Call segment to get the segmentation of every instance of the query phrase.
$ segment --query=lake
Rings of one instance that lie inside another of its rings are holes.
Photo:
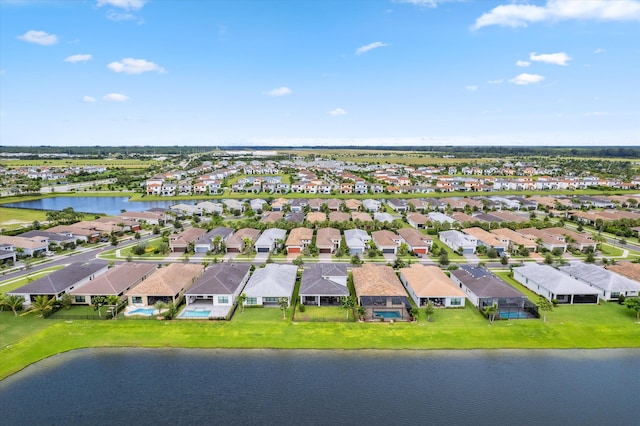
[[[567,425],[638,424],[637,409],[639,392],[640,350],[625,350],[375,351],[137,349],[88,349],[59,355],[36,364],[0,382],[0,408],[4,424],[232,424],[318,425],[353,424],[381,425],[414,424],[444,425],[471,424],[560,424]]]
[[[61,210],[68,207],[72,207],[76,211],[90,213],[103,213],[109,215],[118,215],[122,210],[139,212],[154,208],[167,208],[180,203],[192,205],[205,200],[195,200],[179,201],[175,200],[145,201],[129,201],[128,197],[62,197],[43,198],[38,200],[25,201],[2,204],[0,206],[42,210]]]

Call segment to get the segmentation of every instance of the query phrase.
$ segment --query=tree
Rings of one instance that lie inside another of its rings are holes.
[[[178,310],[177,306],[173,303],[169,303],[167,306],[167,310],[165,312],[163,316],[165,320],[172,320],[177,314]]]
[[[358,254],[354,254],[351,258],[351,264],[355,266],[359,266],[362,265],[363,261],[362,260]]]
[[[115,247],[116,246],[118,245],[118,239],[115,233],[112,233],[110,239],[110,244]]]
[[[427,304],[425,307],[425,313],[427,317],[427,321],[432,321],[431,318],[431,314],[432,316],[435,311],[435,309],[433,303],[430,301],[429,300]]]
[[[294,265],[299,267],[303,267],[302,266],[304,263],[303,257],[301,255],[297,257],[292,261],[293,266]]]
[[[101,309],[107,302],[107,298],[104,296],[94,296],[92,301],[93,307],[94,310],[97,311],[99,318],[102,319],[101,310]]]
[[[356,305],[357,305],[357,301],[355,297],[353,296],[344,296],[340,298],[341,306],[341,307],[346,310],[346,317],[348,320],[349,316],[349,310],[353,311]]]
[[[491,259],[496,259],[498,256],[498,254],[495,248],[491,247],[487,250],[487,257]]]
[[[625,306],[630,309],[634,310],[636,313],[636,320],[640,319],[640,298],[635,297],[637,298],[626,298],[624,302]]]
[[[544,259],[544,263],[548,265],[554,264],[553,263],[553,258],[551,254],[549,253],[547,253]]]
[[[288,297],[281,297],[279,298],[278,299],[278,303],[280,307],[280,308],[283,312],[283,319],[286,319],[286,313],[289,303]]]
[[[593,263],[595,262],[595,258],[593,253],[591,252],[589,253],[588,253],[585,259],[585,262],[588,263]]]
[[[243,240],[244,250],[243,248],[243,253],[248,256],[251,253],[254,242],[252,238],[248,237],[244,237]]]
[[[487,306],[484,310],[485,314],[488,318],[491,324],[493,323],[497,315],[498,311],[498,307],[497,303],[494,302],[491,306]]]
[[[539,296],[537,303],[536,303],[539,309],[539,310],[543,311],[543,322],[546,322],[546,316],[547,312],[551,312],[553,309],[553,305],[548,299],[543,296]]]
[[[139,232],[137,232],[134,234],[134,238],[137,240],[140,240],[141,236]]]
[[[24,299],[22,296],[14,295],[0,295],[0,306],[5,306],[9,308],[13,311],[14,315],[17,316],[17,311],[22,310]]]
[[[246,293],[242,293],[237,297],[237,301],[241,308],[241,312],[244,312],[244,304],[247,298],[247,297]]]
[[[61,307],[65,309],[65,310],[69,310],[70,309],[73,302],[73,297],[68,293],[64,293],[59,300]]]
[[[43,317],[45,313],[51,311],[54,305],[57,301],[55,297],[50,298],[45,295],[37,295],[31,303],[30,307],[20,316],[26,315],[32,312],[37,312],[39,317]]]
[[[365,320],[366,318],[366,308],[363,306],[358,306],[357,311],[358,315],[361,320]]]
[[[445,266],[449,264],[450,263],[449,258],[448,252],[445,250],[441,250],[439,257],[439,261],[440,265]]]
[[[120,298],[116,295],[110,295],[108,296],[107,296],[105,301],[106,305],[111,307],[112,309],[112,319],[116,319],[117,317],[117,308],[120,303]]]

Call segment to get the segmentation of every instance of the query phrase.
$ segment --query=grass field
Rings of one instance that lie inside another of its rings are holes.
[[[124,168],[136,168],[145,169],[159,162],[152,160],[122,159],[110,159],[106,158],[104,159],[49,159],[25,160],[21,159],[15,160],[0,160],[0,165],[8,168],[15,167],[41,167],[45,166],[52,167],[91,166],[100,166]]]
[[[434,322],[426,322],[422,311],[419,321],[411,323],[349,322],[294,322],[282,319],[282,312],[278,309],[248,309],[235,315],[231,322],[191,321],[93,321],[87,320],[67,322],[53,319],[43,320],[32,315],[15,318],[11,312],[0,312],[0,357],[3,361],[0,365],[0,379],[5,377],[43,358],[74,349],[92,347],[166,347],[211,348],[364,349],[392,349],[587,348],[640,347],[640,327],[632,311],[615,303],[605,303],[595,306],[561,306],[548,314],[546,324],[539,320],[500,321],[490,325],[475,308],[468,306],[464,309],[438,309],[433,316]]]
[[[0,229],[12,230],[20,228],[24,225],[29,226],[35,221],[43,222],[46,221],[46,211],[10,208],[0,207]]]

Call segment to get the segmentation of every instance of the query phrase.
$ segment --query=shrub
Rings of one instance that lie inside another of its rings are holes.
[[[618,303],[620,304],[624,304],[625,299],[625,295],[623,294],[619,294],[618,299]]]
[[[306,307],[305,306],[304,304],[300,304],[298,308],[299,312],[305,312]]]

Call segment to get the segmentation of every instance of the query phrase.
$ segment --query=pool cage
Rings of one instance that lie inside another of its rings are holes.
[[[367,311],[366,318],[370,320],[382,320],[386,319],[409,320],[410,316],[411,305],[408,298],[404,296],[362,296],[360,299],[360,305],[366,308]],[[384,314],[387,312],[398,312],[400,316],[395,318]]]
[[[486,299],[480,299],[478,308],[487,319],[489,314],[485,313],[485,309],[497,303],[497,311],[495,320],[523,319],[540,318],[537,305],[525,298],[488,298]]]

